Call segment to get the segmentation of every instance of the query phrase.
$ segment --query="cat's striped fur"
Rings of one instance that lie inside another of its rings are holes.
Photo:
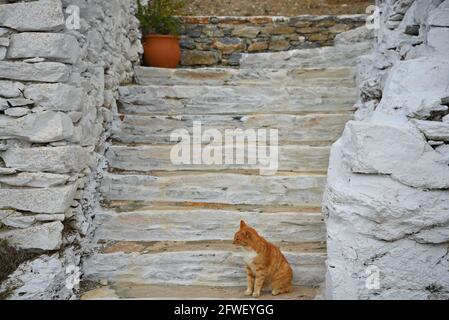
[[[264,286],[270,285],[272,290],[272,294],[276,295],[289,292],[291,291],[292,276],[293,276],[292,270],[288,262],[278,247],[270,243],[257,233],[257,231],[249,226],[242,220],[240,223],[240,228],[235,234],[233,243],[238,246],[242,246],[247,254],[246,264],[247,276],[247,282],[248,288],[244,295],[251,295],[254,297],[259,297]]]

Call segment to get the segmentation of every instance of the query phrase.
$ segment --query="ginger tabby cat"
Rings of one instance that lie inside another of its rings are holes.
[[[291,267],[278,247],[270,243],[257,233],[257,231],[249,226],[241,219],[240,228],[235,234],[233,244],[243,247],[248,256],[245,258],[247,275],[247,283],[248,287],[245,293],[246,296],[260,297],[261,291],[265,284],[271,284],[272,294],[277,295],[291,291],[292,275],[293,275]]]

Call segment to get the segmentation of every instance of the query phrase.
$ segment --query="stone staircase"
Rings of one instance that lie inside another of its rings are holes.
[[[330,146],[340,135],[346,122],[351,119],[356,98],[355,59],[369,50],[369,44],[361,43],[356,45],[248,55],[243,57],[240,69],[213,68],[177,69],[136,68],[137,85],[121,87],[117,117],[114,122],[111,146],[108,151],[109,170],[104,176],[100,190],[103,198],[102,209],[95,217],[97,227],[95,240],[100,246],[100,251],[84,260],[84,280],[104,285],[84,294],[83,299],[112,298],[244,298],[245,274],[242,253],[232,245],[233,236],[242,217],[269,240],[279,245],[294,268],[294,293],[278,297],[286,299],[312,299],[325,276],[326,238],[321,203],[326,176]],[[173,165],[170,160],[170,133],[176,129],[192,130],[193,120],[201,120],[204,130],[214,128],[221,131],[227,128],[279,128],[279,169],[275,175],[263,176],[251,165]]]

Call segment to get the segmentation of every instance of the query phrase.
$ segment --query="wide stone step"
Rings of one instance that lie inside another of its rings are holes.
[[[226,240],[231,241],[239,226],[239,222],[242,218],[249,224],[257,229],[261,235],[274,242],[280,242],[285,241],[291,243],[316,242],[325,242],[325,228],[322,213],[288,212],[267,213],[259,212],[248,212],[217,210],[194,210],[188,209],[123,212],[118,213],[110,211],[97,213],[95,221],[98,225],[95,236],[99,240],[130,241],[187,241]]]
[[[226,173],[181,174],[161,176],[147,175],[122,175],[105,173],[100,189],[105,201],[123,200],[167,202],[185,202],[208,203],[263,205],[320,206],[326,180],[326,175],[293,174],[282,176],[267,176]]]
[[[236,116],[226,115],[194,115],[172,116],[147,116],[127,115],[121,116],[121,121],[113,130],[113,138],[118,141],[125,143],[138,143],[155,144],[176,143],[171,141],[170,137],[173,131],[180,129],[186,130],[193,135],[193,121],[201,122],[202,132],[209,129],[213,129],[217,130],[224,136],[226,128],[232,130],[239,129],[243,130],[252,129],[278,129],[279,142],[282,144],[287,144],[319,142],[333,142],[339,138],[347,122],[353,118],[352,114],[346,113],[341,114],[326,114],[292,115],[273,114],[261,115]]]
[[[134,68],[136,75],[136,82],[140,85],[157,85],[161,86],[178,85],[234,86],[261,85],[265,86],[300,87],[310,86],[314,87],[333,86],[344,87],[342,86],[355,87],[355,67],[350,67],[290,69],[260,69],[208,68],[182,69],[156,68],[136,66]]]
[[[173,146],[161,145],[141,145],[137,146],[113,145],[108,150],[106,155],[108,159],[110,168],[126,171],[148,172],[155,171],[172,171],[189,170],[208,171],[231,170],[259,170],[259,165],[244,164],[240,165],[236,164],[186,165],[174,165],[170,159],[170,153]],[[326,146],[314,146],[287,145],[283,146],[279,146],[278,171],[307,172],[327,172],[330,147]],[[225,146],[225,152],[229,149],[235,151],[235,147],[231,147]]]
[[[179,241],[129,241],[99,240],[97,243],[102,246],[99,251],[102,253],[115,253],[119,252],[126,253],[142,253],[142,254],[170,252],[199,251],[234,251],[238,249],[233,243],[233,238],[232,239],[222,240]],[[312,242],[294,243],[283,241],[274,241],[270,238],[269,240],[280,248],[282,252],[297,252],[326,253],[326,243],[321,241],[319,242]]]
[[[201,97],[210,99],[210,101],[222,99],[226,101],[239,98],[242,100],[257,100],[261,101],[268,99],[288,97],[293,98],[298,98],[320,94],[329,97],[342,97],[356,92],[356,88],[337,85],[333,86],[323,86],[319,85],[310,87],[305,86],[301,87],[275,86],[253,86],[249,85],[229,86],[188,85],[179,85],[173,86],[165,85],[147,85],[145,86],[133,85],[119,87],[120,101],[129,103],[140,104],[145,104],[148,99],[154,98],[177,99]]]
[[[99,253],[85,259],[83,271],[85,280],[96,281],[107,280],[111,283],[118,282],[127,282],[135,284],[170,284],[212,286],[243,286],[246,282],[246,276],[244,258],[244,251],[228,251],[204,250],[202,251],[186,251],[155,253],[125,253],[121,252],[111,253]],[[326,254],[321,252],[316,253],[312,252],[284,252],[285,256],[291,265],[294,273],[293,284],[304,286],[319,286],[324,280]]]
[[[368,42],[364,42],[345,46],[333,46],[307,49],[293,50],[284,52],[268,53],[244,54],[240,62],[241,68],[268,68],[272,69],[285,68],[320,68],[350,66],[355,66],[358,57],[368,53],[372,47],[372,43]]]
[[[232,299],[251,300],[256,301],[257,299],[250,297],[244,296],[245,287],[220,287],[219,283],[213,286],[181,285],[150,285],[121,282],[117,282],[109,285],[97,288],[86,292],[81,295],[81,300],[100,300],[123,299],[165,300],[228,300]],[[276,296],[272,296],[270,289],[265,289],[262,296],[262,300],[309,300],[313,299],[320,294],[319,288],[314,287],[294,286],[291,293]]]
[[[294,114],[312,112],[330,112],[353,111],[356,98],[355,82],[348,86],[337,84],[330,86],[319,85],[307,87],[263,86],[180,86],[126,86],[120,88],[119,111],[128,114],[168,114],[172,115],[187,114],[232,114],[275,113],[285,113]]]

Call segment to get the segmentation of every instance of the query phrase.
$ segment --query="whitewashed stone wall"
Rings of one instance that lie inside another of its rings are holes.
[[[327,299],[449,299],[449,156],[449,0],[384,0],[377,3],[381,8],[381,23],[376,50],[360,59],[358,76],[360,97],[356,119],[348,123],[342,137],[332,148],[324,207],[326,213],[328,253],[327,268]]]
[[[107,137],[116,105],[117,89],[120,84],[131,82],[133,77],[133,64],[138,63],[141,50],[138,22],[133,15],[134,0],[40,0],[30,2],[4,1],[0,5],[0,237],[19,248],[40,252],[40,256],[34,260],[23,264],[0,287],[0,292],[8,291],[10,299],[68,299],[76,297],[77,285],[72,291],[66,282],[77,284],[80,275],[77,268],[80,262],[81,249],[90,232],[90,215],[96,204],[96,180],[100,177]],[[80,9],[80,28],[75,30],[67,27],[66,20],[68,16],[66,10],[72,4]]]

